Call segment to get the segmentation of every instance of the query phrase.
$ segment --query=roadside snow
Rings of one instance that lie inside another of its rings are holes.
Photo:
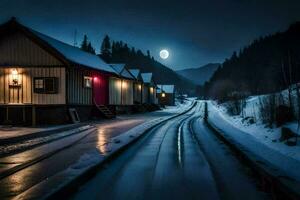
[[[166,106],[163,110],[159,111],[156,112],[162,112],[177,113],[185,112],[183,111],[185,110],[192,105],[192,104],[195,99],[196,98],[189,98],[185,100],[181,103],[178,99],[175,99],[175,106]]]
[[[300,146],[287,146],[284,142],[279,142],[280,134],[280,128],[276,128],[272,129],[266,127],[261,123],[254,124],[250,124],[243,122],[242,117],[238,116],[234,117],[227,114],[225,108],[221,106],[219,106],[212,102],[208,102],[209,118],[209,122],[215,127],[223,132],[225,137],[241,145],[241,147],[246,149],[255,154],[256,156],[261,157],[273,165],[282,170],[287,174],[296,179],[300,180],[300,174],[298,171],[300,168]]]

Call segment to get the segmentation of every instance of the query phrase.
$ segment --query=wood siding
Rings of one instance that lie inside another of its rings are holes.
[[[112,77],[111,77],[109,81],[109,104],[114,105],[133,105],[133,81],[130,80],[120,79]]]
[[[143,94],[143,99],[142,103],[149,103],[149,85],[148,84],[144,84],[143,87],[143,92],[142,96]]]
[[[92,72],[91,70],[87,70],[75,67],[70,67],[68,70],[67,78],[68,92],[68,102],[69,104],[78,105],[92,105],[93,103],[92,90],[93,92],[92,88],[88,88],[84,87],[84,76],[88,76],[92,77]]]
[[[121,79],[111,77],[109,80],[109,104],[114,105],[121,105]]]
[[[135,82],[134,85],[134,92],[133,90],[134,98],[134,102],[139,103],[141,103],[142,99],[142,83],[138,82]]]
[[[150,86],[149,92],[150,90],[149,95],[150,95],[149,98],[149,103],[156,104],[157,104],[158,101],[157,98],[156,88],[152,86],[151,88]]]
[[[124,80],[123,78],[122,83],[122,105],[133,105],[133,81],[129,80]]]
[[[24,35],[20,33],[15,33],[8,36],[2,37],[0,40],[0,65],[3,66],[61,66],[62,64],[60,61],[39,46]]]
[[[109,97],[109,75],[102,73],[101,73],[94,71],[93,74],[93,102],[94,100],[97,105],[107,105],[109,102],[108,95]]]
[[[65,104],[66,102],[65,95],[66,97],[65,84],[65,68],[61,67],[36,67],[32,68],[14,67],[0,67],[0,104],[32,104],[36,105],[57,104]],[[54,77],[58,78],[58,94],[46,94],[34,93],[33,86],[33,81],[34,77]],[[13,86],[13,79],[17,78],[18,82],[18,86]],[[17,75],[12,75],[12,69],[16,69],[18,73]]]

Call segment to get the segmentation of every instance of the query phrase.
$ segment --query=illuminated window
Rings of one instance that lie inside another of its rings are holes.
[[[34,80],[34,92],[37,93],[53,94],[58,93],[58,78],[56,77],[35,77]]]
[[[92,88],[92,77],[86,76],[84,76],[84,87],[87,88]]]

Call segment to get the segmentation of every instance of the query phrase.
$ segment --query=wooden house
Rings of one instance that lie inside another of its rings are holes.
[[[105,105],[109,104],[109,84],[111,79],[118,76],[112,68],[97,56],[83,51],[78,48],[67,44],[45,35],[21,24],[14,19],[0,26],[0,123],[25,124],[55,124],[64,123],[71,120],[84,120],[90,117],[92,110],[95,105]]]
[[[111,77],[110,80],[109,93],[110,99],[109,104],[117,106],[118,108],[132,106],[134,103],[133,90],[133,86],[135,78],[133,76],[125,66],[125,64],[110,64],[110,65],[114,71],[116,73],[120,76],[118,77]]]
[[[129,69],[130,73],[134,76],[135,80],[133,87],[134,104],[141,104],[142,102],[142,97],[143,97],[142,95],[143,81],[140,70],[138,69]]]
[[[147,104],[157,104],[156,89],[156,85],[153,79],[153,74],[151,73],[143,73],[141,74],[143,81],[144,85],[143,83],[142,94],[142,103]]]
[[[158,88],[157,93],[158,101],[159,105],[166,106],[166,105],[170,106],[174,106],[175,104],[175,86],[173,85],[157,85]]]

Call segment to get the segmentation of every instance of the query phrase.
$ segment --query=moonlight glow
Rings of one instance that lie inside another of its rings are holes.
[[[169,52],[168,51],[164,49],[165,50],[161,50],[160,53],[160,57],[163,59],[167,59],[169,56]]]

